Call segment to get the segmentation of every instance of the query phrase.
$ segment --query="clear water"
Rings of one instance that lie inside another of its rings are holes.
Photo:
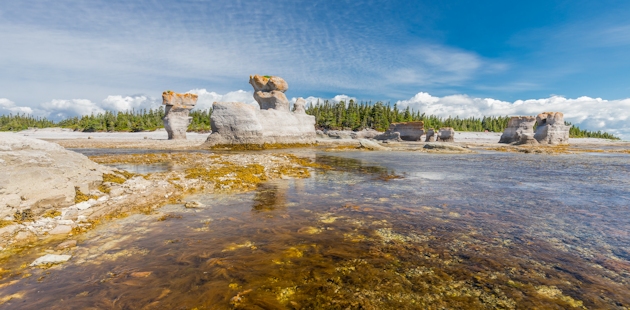
[[[47,269],[34,269],[0,280],[0,284],[18,281],[0,289],[0,297],[21,294],[0,306],[9,309],[139,309],[427,309],[531,309],[587,308],[592,309],[629,309],[630,300],[630,155],[602,156],[573,155],[555,156],[520,154],[435,155],[406,152],[349,152],[345,153],[316,153],[316,160],[337,167],[337,171],[314,173],[310,179],[277,181],[263,184],[254,192],[235,195],[199,195],[186,198],[205,204],[203,208],[187,209],[179,205],[166,206],[156,216],[136,215],[101,226],[83,236],[70,262]],[[13,265],[34,260],[46,249],[34,249],[8,263]],[[394,174],[403,178],[386,178]]]

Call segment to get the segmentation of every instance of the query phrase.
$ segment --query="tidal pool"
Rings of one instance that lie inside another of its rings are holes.
[[[0,307],[8,309],[399,309],[629,309],[630,300],[630,156],[541,155],[492,153],[465,155],[442,155],[407,152],[314,152],[314,160],[337,168],[332,171],[319,171],[307,179],[278,181],[261,184],[256,191],[242,194],[200,194],[185,198],[200,203],[194,209],[170,204],[153,215],[135,215],[105,224],[81,236],[77,247],[65,252],[74,255],[69,262],[46,269],[28,268],[5,275],[0,281]],[[54,248],[35,248],[7,262],[7,270],[36,259]]]

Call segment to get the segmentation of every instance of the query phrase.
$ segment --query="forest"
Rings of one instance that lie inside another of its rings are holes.
[[[312,104],[307,107],[306,113],[315,116],[317,129],[333,129],[360,130],[369,128],[384,132],[393,122],[423,121],[425,128],[453,127],[455,131],[502,132],[507,126],[510,116],[487,116],[479,118],[440,117],[415,111],[409,108],[399,109],[396,104],[392,105],[382,102],[356,102],[350,99],[347,103],[343,101],[337,102],[325,101],[321,103]],[[44,118],[23,114],[0,115],[0,131],[18,131],[33,128],[60,127],[86,132],[127,132],[152,131],[163,127],[164,108],[160,107],[156,109],[146,109],[117,112],[108,111],[104,113],[68,118],[57,122]],[[210,132],[210,117],[213,110],[191,110],[192,122],[188,129],[189,131],[204,132]],[[567,122],[571,126],[570,137],[575,138],[592,137],[618,140],[619,138],[606,132],[584,130]]]

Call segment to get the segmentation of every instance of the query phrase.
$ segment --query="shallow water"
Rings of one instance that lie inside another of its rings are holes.
[[[22,274],[0,280],[0,298],[19,294],[1,306],[8,309],[81,309],[88,308],[135,309],[145,307],[149,309],[325,309],[443,309],[523,308],[556,309],[569,308],[628,309],[630,301],[630,156],[539,155],[519,154],[436,155],[407,152],[350,152],[342,153],[316,153],[316,161],[337,167],[336,171],[314,173],[310,179],[277,181],[260,185],[255,192],[235,195],[214,194],[187,197],[206,206],[190,210],[178,205],[165,206],[156,216],[135,215],[100,227],[82,236],[70,262],[47,269],[29,269]],[[9,263],[29,262],[45,253],[38,248]],[[19,281],[4,288],[1,284],[15,280]]]

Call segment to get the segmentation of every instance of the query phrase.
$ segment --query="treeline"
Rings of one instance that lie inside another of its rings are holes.
[[[153,131],[159,128],[163,128],[164,109],[162,107],[155,109],[145,109],[120,112],[114,112],[108,111],[102,113],[69,118],[56,122],[46,119],[23,114],[12,115],[12,114],[0,116],[0,131],[15,131],[24,130],[30,128],[37,128],[56,127],[69,128],[77,131],[90,132],[109,131],[128,132]],[[190,112],[192,121],[188,129],[190,131],[209,131],[211,110],[194,110]]]
[[[336,103],[328,101],[321,102],[307,107],[306,113],[315,116],[317,129],[348,130],[360,130],[368,128],[384,131],[388,128],[390,124],[396,122],[423,121],[425,128],[451,127],[456,131],[471,131],[480,132],[484,131],[495,132],[502,132],[507,126],[510,116],[504,116],[496,117],[492,116],[479,118],[472,117],[468,118],[450,117],[444,118],[411,110],[409,107],[401,110],[396,104],[392,105],[379,102],[373,104],[369,102],[357,102],[350,100],[347,104],[343,101]],[[611,134],[599,131],[595,132],[581,129],[567,122],[570,127],[570,138],[599,138],[619,140],[619,138]]]
[[[507,126],[509,116],[494,117],[468,118],[450,117],[444,118],[411,110],[409,107],[401,110],[396,104],[392,105],[381,102],[356,102],[351,100],[347,103],[342,101],[337,103],[326,101],[322,103],[312,104],[307,107],[306,113],[315,116],[317,129],[335,129],[360,130],[368,128],[384,131],[394,122],[423,121],[426,128],[452,127],[457,131],[477,131],[502,132]],[[163,127],[164,108],[160,107],[156,109],[145,109],[120,112],[110,112],[74,117],[55,122],[44,118],[21,114],[0,115],[0,131],[17,131],[32,128],[61,127],[86,132],[109,131],[131,132],[146,131],[152,131]],[[194,110],[189,113],[193,120],[187,130],[202,132],[210,131],[210,118],[212,110]],[[570,136],[576,138],[590,137],[594,138],[619,139],[613,135],[599,131],[595,132],[581,129],[575,125],[567,124],[572,126],[570,130]]]

